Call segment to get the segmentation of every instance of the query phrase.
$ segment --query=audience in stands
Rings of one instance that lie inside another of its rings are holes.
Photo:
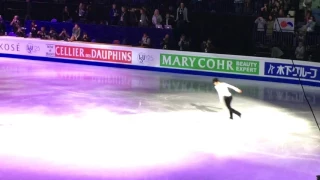
[[[58,40],[59,38],[58,33],[56,32],[54,28],[50,28],[49,35],[48,34],[49,38],[49,39],[54,40]]]
[[[261,31],[259,32],[263,31],[264,32],[265,31],[265,27],[267,23],[265,19],[261,16],[259,17],[255,20],[255,22],[257,25],[257,31]]]
[[[171,26],[172,27],[174,23],[174,19],[173,19],[172,15],[171,15],[168,13],[166,13],[165,20],[163,21],[163,25],[166,26]]]
[[[149,20],[147,15],[145,9],[141,8],[143,9],[140,9],[140,15],[139,26],[142,27],[147,27],[149,24]]]
[[[30,29],[30,37],[34,38],[38,37],[38,33],[37,26],[35,22],[36,21],[32,21]]]
[[[185,23],[189,22],[188,15],[188,11],[186,7],[185,8],[184,3],[180,3],[180,5],[177,9],[176,15],[177,27],[180,29],[185,27]]]
[[[18,27],[17,31],[16,32],[16,36],[19,37],[25,37],[25,33],[23,31],[21,27]]]
[[[41,27],[40,31],[38,31],[38,34],[37,32],[39,38],[42,39],[47,39],[47,35],[48,37],[45,27]]]
[[[0,36],[5,35],[6,32],[6,28],[5,23],[1,15],[0,16]]]
[[[79,38],[81,34],[81,30],[78,24],[75,24],[74,28],[72,30],[72,34],[70,40],[71,41],[77,41]]]
[[[299,45],[297,47],[295,51],[295,55],[296,59],[301,60],[303,60],[305,55],[305,47],[304,47],[302,42],[299,42]]]
[[[162,24],[162,16],[160,14],[158,9],[157,8],[154,12],[154,14],[152,18],[152,22],[155,27],[156,27]]]
[[[119,16],[120,14],[118,9],[117,8],[116,4],[114,4],[113,3],[112,8],[109,13],[109,22],[110,20],[109,24],[112,25],[117,25],[119,20]]]
[[[86,13],[85,9],[85,5],[82,3],[80,3],[79,6],[78,10],[76,11],[78,15],[77,20],[78,18],[79,22],[85,22],[85,13]]]
[[[20,21],[18,16],[17,15],[15,16],[14,17],[10,24],[12,27],[14,33],[16,33],[19,28],[20,27],[21,27]]]
[[[142,47],[146,47],[147,48],[151,47],[151,40],[147,33],[144,33],[142,38],[140,42],[141,46]]]
[[[202,47],[202,51],[208,53],[213,53],[214,51],[214,47],[212,43],[211,39],[207,39],[209,40],[203,42]]]
[[[128,26],[129,19],[129,15],[126,7],[122,7],[121,9],[121,13],[119,23],[117,23],[121,26]]]
[[[180,41],[178,42],[179,50],[184,51],[185,51],[189,50],[189,46],[190,46],[189,42],[186,38],[185,35],[181,35]]]
[[[66,30],[67,29],[63,29],[59,35],[59,39],[62,40],[67,41],[70,37]]]
[[[271,39],[274,29],[274,18],[270,15],[269,15],[266,27],[266,35],[268,39]]]
[[[65,22],[70,22],[72,19],[67,6],[65,6],[62,14],[62,21]]]
[[[81,41],[88,42],[92,41],[91,40],[86,32],[83,32],[83,37],[82,35]]]
[[[308,21],[306,25],[306,31],[309,32],[314,32],[316,24],[314,16],[310,16]]]
[[[161,44],[160,44],[162,48],[163,49],[167,49],[167,50],[172,48],[170,36],[169,36],[167,33],[161,42]]]

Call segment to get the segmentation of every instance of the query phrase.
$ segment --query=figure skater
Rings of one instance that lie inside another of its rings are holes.
[[[229,88],[234,90],[235,91],[239,93],[242,93],[242,91],[238,88],[229,84],[222,82],[219,81],[219,79],[215,78],[213,79],[213,83],[218,94],[220,102],[224,101],[229,111],[230,115],[230,119],[233,119],[233,114],[235,114],[241,117],[241,113],[237,111],[231,107],[231,102],[233,98],[231,93],[229,92]]]

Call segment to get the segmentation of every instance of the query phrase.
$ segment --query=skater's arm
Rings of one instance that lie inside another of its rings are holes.
[[[225,83],[228,88],[232,89],[237,92],[240,93],[242,93],[242,91],[238,88],[229,84]]]
[[[224,102],[223,101],[223,96],[219,94],[218,93],[220,103]]]

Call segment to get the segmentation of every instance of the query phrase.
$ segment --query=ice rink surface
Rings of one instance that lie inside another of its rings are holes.
[[[300,85],[294,85],[231,79],[220,79],[243,90],[243,94],[234,94],[233,107],[243,113],[243,117],[231,121],[223,105],[219,103],[217,95],[211,83],[212,77],[208,77],[172,74],[66,64],[8,59],[0,59],[0,180],[157,180],[292,180],[314,180],[316,175],[320,175],[320,133]],[[305,92],[316,117],[320,121],[320,88],[304,86]]]

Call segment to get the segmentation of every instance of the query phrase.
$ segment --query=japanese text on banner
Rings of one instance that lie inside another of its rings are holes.
[[[293,77],[311,80],[320,80],[319,71],[320,71],[320,67],[305,66],[297,65],[293,66],[292,64],[274,63],[265,62],[265,75],[276,76],[281,77]]]

